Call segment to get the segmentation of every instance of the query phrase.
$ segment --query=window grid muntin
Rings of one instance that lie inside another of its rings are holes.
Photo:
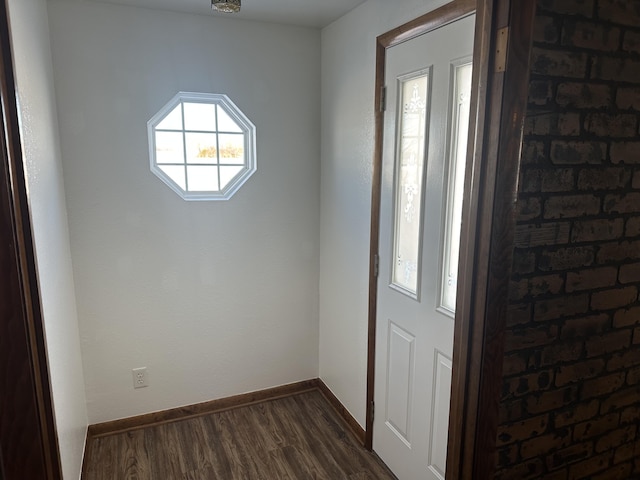
[[[148,123],[151,171],[185,200],[225,200],[230,198],[256,170],[255,145],[255,125],[223,94],[205,94],[180,92],[157,114]],[[217,164],[189,162],[187,139],[187,133],[208,133],[216,136],[216,154]],[[156,151],[156,136],[158,132],[182,133],[182,161],[158,163]],[[186,123],[185,104],[196,104],[198,103],[214,105],[215,124],[214,129],[186,129]],[[217,190],[189,190],[189,166],[210,166],[216,168],[216,178]],[[240,136],[242,149],[241,161],[232,163],[228,160],[221,162],[220,142],[220,134],[235,137]],[[160,124],[172,114],[177,107],[180,107],[181,122],[182,130],[154,127]],[[162,167],[174,167],[183,166],[185,188],[178,184]],[[220,108],[226,117],[225,122],[231,121],[237,126],[237,131],[226,129],[218,132],[219,118]],[[226,182],[223,188],[220,182],[222,178],[229,175],[229,171],[232,167],[238,170]]]

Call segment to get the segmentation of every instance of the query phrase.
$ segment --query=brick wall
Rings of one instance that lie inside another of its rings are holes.
[[[518,200],[518,213],[504,364],[500,427],[498,433],[498,478],[593,479],[623,479],[640,478],[640,256],[640,0],[538,0],[530,86]]]

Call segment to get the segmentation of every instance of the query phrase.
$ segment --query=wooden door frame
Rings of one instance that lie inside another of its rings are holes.
[[[7,0],[0,2],[0,107],[3,124],[0,132],[0,239],[0,448],[0,474],[4,480],[15,480],[27,478],[35,480],[62,480],[62,475],[47,359],[46,345],[37,275],[20,135]]]
[[[376,275],[380,232],[380,209],[384,116],[381,106],[385,76],[385,66],[387,49],[476,12],[476,27],[474,43],[472,96],[460,252],[459,276],[455,326],[446,479],[451,480],[466,480],[492,478],[495,465],[495,446],[501,385],[504,333],[515,224],[515,208],[523,130],[529,79],[529,61],[535,12],[535,0],[455,0],[376,38],[375,133],[372,190],[370,256],[366,427],[365,446],[371,450],[373,441],[373,428],[377,294],[378,279]]]

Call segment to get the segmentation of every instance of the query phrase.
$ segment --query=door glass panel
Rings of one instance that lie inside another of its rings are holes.
[[[446,224],[444,234],[444,252],[441,295],[441,308],[450,313],[455,313],[458,265],[465,169],[469,122],[472,68],[472,63],[454,67],[454,95],[452,101],[452,122],[449,165],[449,173]]]
[[[422,72],[417,76],[400,79],[399,84],[400,99],[398,117],[395,183],[394,258],[392,273],[392,285],[417,298],[420,256],[423,185],[425,162],[425,147],[428,117],[429,93],[429,74]]]

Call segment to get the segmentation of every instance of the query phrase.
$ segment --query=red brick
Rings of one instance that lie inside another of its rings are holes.
[[[572,195],[552,197],[548,198],[544,204],[544,219],[550,219],[571,218],[589,215],[595,215],[600,212],[601,202],[600,198],[593,195],[586,195]]]
[[[594,476],[589,476],[589,480],[620,480],[622,479],[626,480],[631,478],[630,475],[633,467],[632,463],[628,463],[614,466],[608,468],[604,471]]]
[[[586,379],[592,378],[604,371],[605,363],[603,359],[593,359],[578,363],[559,367],[555,377],[555,384],[561,387],[571,383],[581,382]]]
[[[592,78],[604,80],[612,80],[624,82],[636,82],[640,74],[640,61],[631,60],[631,59],[606,56],[600,56],[594,60],[592,67],[591,74]]]
[[[626,241],[615,243],[609,243],[600,246],[597,256],[598,263],[619,262],[626,260],[633,260],[640,259],[640,241],[636,240],[637,241]]]
[[[531,322],[532,310],[532,305],[529,303],[522,304],[512,304],[508,305],[507,310],[507,327],[513,327],[519,325],[526,324]]]
[[[585,122],[585,127],[586,131],[601,137],[634,137],[637,133],[637,119],[636,115],[630,114],[619,114],[597,113],[587,114]]]
[[[640,327],[634,329],[633,334],[632,344],[635,345],[636,345],[640,344]]]
[[[552,82],[548,81],[531,81],[529,85],[529,93],[528,100],[529,104],[541,106],[547,105],[551,101],[553,97],[552,86]]]
[[[559,271],[589,266],[593,263],[594,257],[593,248],[588,245],[583,247],[569,247],[543,251],[539,258],[538,269],[545,271]]]
[[[516,479],[521,480],[530,480],[540,478],[543,473],[544,467],[541,459],[532,459],[521,462],[516,465],[511,467],[507,470],[500,470],[494,475],[494,480],[512,480]]]
[[[579,172],[577,185],[579,190],[614,190],[623,188],[627,186],[631,178],[631,171],[623,168],[613,168],[601,169],[584,169]]]
[[[606,144],[598,142],[574,141],[553,141],[551,144],[551,160],[555,165],[601,164],[605,157],[606,149]]]
[[[526,274],[531,273],[535,271],[536,258],[535,253],[529,251],[517,249],[514,251],[513,264],[513,273],[518,274]]]
[[[532,417],[526,419],[509,425],[501,425],[498,430],[497,441],[498,446],[504,445],[534,437],[539,435],[546,430],[549,420],[548,414]]]
[[[640,324],[640,307],[633,307],[628,309],[623,309],[616,312],[614,316],[613,323],[614,328],[619,328],[631,326],[638,324]]]
[[[626,373],[622,372],[616,373],[586,381],[583,383],[581,393],[581,399],[597,397],[609,394],[614,391],[615,391],[625,384]]]
[[[573,427],[574,435],[574,439],[580,441],[595,437],[611,431],[617,428],[619,424],[619,413],[612,413],[588,421],[577,424]]]
[[[539,114],[526,117],[524,131],[524,135],[535,135],[540,136],[549,135],[572,136],[576,136],[580,134],[580,118],[579,114],[573,113],[562,113],[558,114]]]
[[[510,329],[505,332],[505,351],[510,352],[549,344],[550,343],[557,339],[558,330],[557,326],[545,326],[540,328],[514,329]]]
[[[619,108],[625,110],[629,109],[640,110],[640,87],[619,87],[617,91],[616,98],[616,103]]]
[[[591,300],[591,307],[595,310],[606,310],[616,308],[625,307],[635,302],[638,297],[638,290],[634,285],[622,288],[617,288],[599,292],[593,293]]]
[[[640,381],[640,366],[639,366],[632,368],[627,371],[627,384],[630,386],[638,384]]]
[[[605,25],[582,21],[571,20],[567,19],[564,23],[562,34],[562,44],[566,46],[570,46],[605,51],[617,51],[621,36],[619,28],[606,26]]]
[[[517,217],[519,221],[523,221],[532,220],[540,217],[542,213],[542,205],[540,199],[536,197],[529,197],[531,198],[518,199],[516,207],[517,209]]]
[[[640,164],[640,142],[612,142],[610,150],[610,158],[612,163],[616,164],[620,163],[631,164]]]
[[[500,403],[499,410],[499,420],[500,424],[509,423],[522,419],[524,410],[523,403],[522,399],[515,400],[511,399],[508,401],[504,400]]]
[[[568,243],[569,238],[570,226],[570,222],[553,222],[536,225],[517,225],[515,233],[515,246],[519,248],[525,248],[539,246],[564,244]]]
[[[563,362],[572,362],[577,360],[582,356],[583,350],[583,341],[567,341],[561,343],[551,344],[543,348],[540,357],[539,366],[545,366],[556,365]]]
[[[596,473],[600,472],[608,467],[610,461],[613,455],[613,452],[608,452],[595,456],[593,456],[588,459],[570,466],[569,471],[568,480],[580,480],[590,478]]]
[[[610,323],[609,315],[605,314],[599,314],[582,317],[568,319],[563,322],[561,332],[561,339],[567,339],[599,335],[610,327]]]
[[[633,213],[640,212],[640,191],[621,195],[606,195],[604,202],[604,211],[607,213]]]
[[[545,143],[528,139],[523,142],[522,159],[522,165],[529,165],[545,163],[544,162],[546,158],[545,149]]]
[[[630,442],[622,445],[618,447],[615,451],[614,460],[614,464],[616,464],[629,460],[633,458],[637,455],[640,456],[640,438],[634,442]]]
[[[625,232],[626,237],[634,237],[640,235],[640,217],[631,217],[627,222]]]
[[[589,339],[585,342],[585,349],[588,357],[594,357],[613,352],[619,351],[629,347],[631,338],[631,332],[628,330],[619,330],[607,333],[600,336]]]
[[[555,14],[564,14],[570,16],[579,15],[592,18],[594,9],[594,0],[538,0],[538,8],[544,11],[545,10],[552,12]]]
[[[573,223],[573,227],[571,233],[571,243],[588,242],[594,242],[606,240],[611,240],[619,238],[623,235],[624,223],[624,219],[618,218],[616,219],[602,219],[582,221],[577,221]],[[640,229],[640,220],[638,223]]]
[[[636,427],[627,426],[606,434],[597,440],[595,447],[596,452],[600,453],[608,450],[612,450],[619,446],[628,442],[634,439]]]
[[[526,298],[537,297],[542,295],[557,294],[561,292],[564,282],[562,276],[555,274],[557,275],[550,275],[538,276],[527,279],[523,279],[516,283],[512,283],[510,287],[510,299],[518,301]]]
[[[640,33],[630,30],[626,30],[624,37],[623,46],[623,50],[634,53],[640,53]]]
[[[553,469],[590,457],[593,451],[593,442],[586,442],[571,445],[571,446],[556,451],[547,456],[545,460],[548,469]]]
[[[571,78],[584,78],[586,74],[588,56],[583,53],[578,53],[566,51],[551,51],[535,47],[533,47],[531,57],[531,72],[535,74]]]
[[[640,263],[633,263],[620,266],[619,279],[621,283],[627,283],[640,282]]]
[[[634,173],[632,181],[632,188],[635,189],[640,189],[640,171],[634,172]]]
[[[615,286],[618,272],[616,267],[599,267],[601,268],[596,268],[567,273],[566,290],[569,293],[573,292]]]
[[[532,415],[539,414],[559,409],[572,403],[577,399],[577,388],[573,386],[561,389],[542,392],[533,394],[525,398],[525,407],[527,412]]]
[[[607,364],[607,371],[613,371],[621,369],[627,369],[633,367],[631,366],[640,365],[640,350],[636,349],[632,350],[629,350],[612,355]]]
[[[637,404],[640,397],[640,386],[634,386],[629,388],[615,392],[601,402],[601,413],[606,413],[629,406]]]
[[[556,99],[556,103],[562,106],[567,106],[579,108],[597,108],[609,106],[612,100],[611,87],[607,85],[584,83],[578,83],[572,82],[570,83],[560,83],[557,88]]]
[[[554,420],[554,427],[559,428],[592,419],[597,415],[598,415],[600,404],[599,400],[594,399],[587,402],[575,404],[566,409],[555,413]]]
[[[502,369],[503,373],[503,376],[508,376],[513,375],[520,374],[526,370],[527,366],[527,355],[519,352],[515,353],[509,353],[505,354],[503,361],[503,365]]]
[[[561,430],[528,440],[522,442],[520,449],[520,454],[523,459],[528,459],[543,455],[547,455],[556,450],[567,447],[571,442],[571,436],[568,430]]]
[[[552,382],[553,374],[553,370],[544,370],[529,374],[512,378],[505,381],[503,388],[503,396],[506,398],[516,397],[526,395],[534,392],[538,392],[548,390]]]
[[[624,408],[621,412],[621,424],[640,424],[640,403]],[[638,452],[638,456],[640,456],[640,449]]]
[[[636,27],[640,24],[640,3],[633,0],[599,0],[598,5],[597,12],[599,19],[608,20],[614,23]]]
[[[588,295],[584,294],[576,295],[564,296],[547,300],[541,300],[535,303],[534,308],[534,321],[538,322],[551,320],[584,313],[588,310]]]

